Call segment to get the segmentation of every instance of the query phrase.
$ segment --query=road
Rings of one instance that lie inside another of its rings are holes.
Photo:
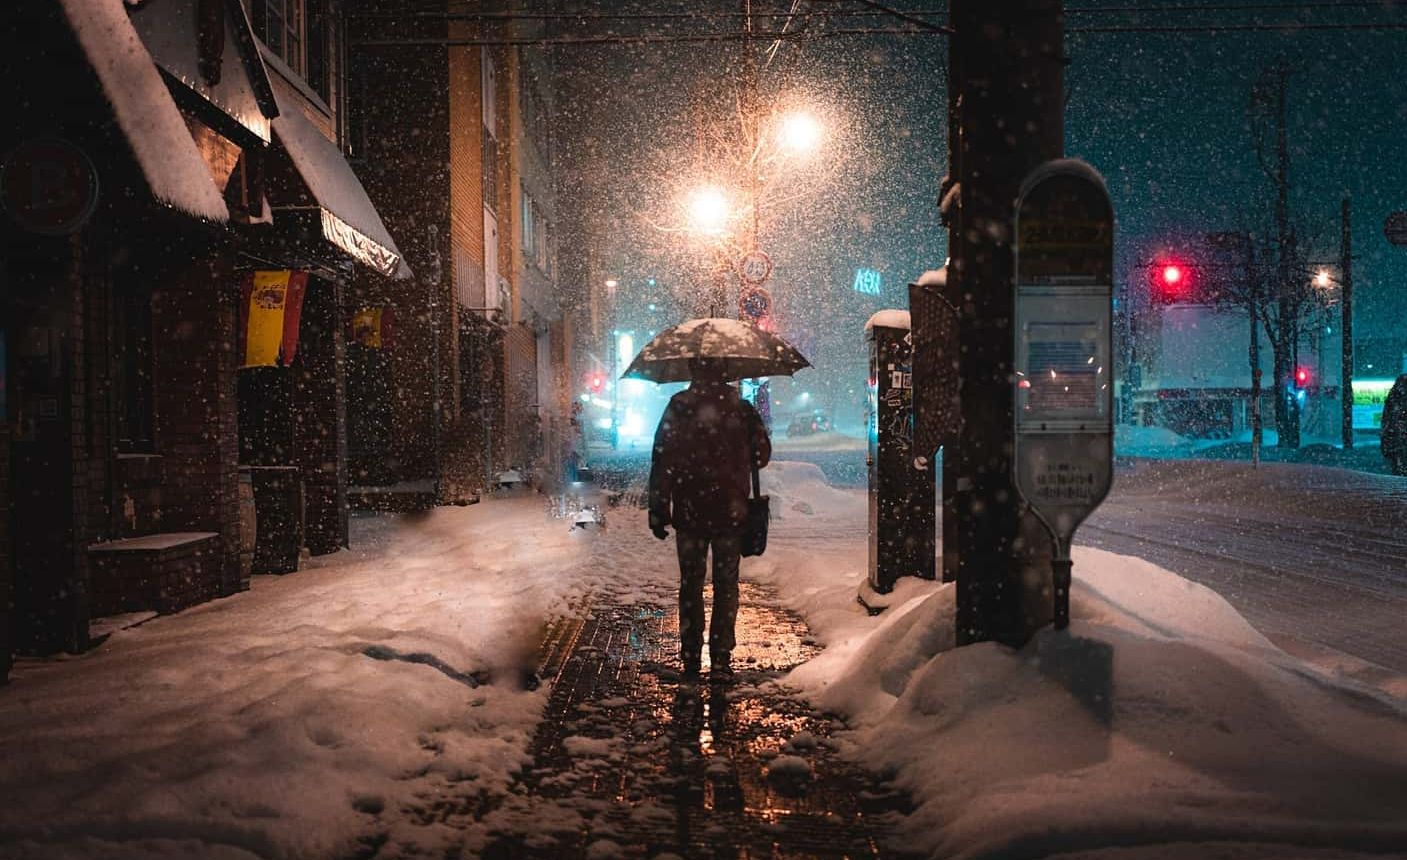
[[[1142,461],[1122,468],[1111,496],[1081,529],[1076,542],[1142,558],[1215,589],[1263,633],[1285,649],[1323,663],[1335,663],[1338,652],[1407,677],[1407,515],[1407,479],[1298,465],[1266,465],[1254,470],[1246,463],[1185,461]],[[1341,666],[1346,672],[1377,675],[1370,667]]]
[[[1160,461],[1121,462],[1113,494],[1077,534],[1076,543],[1142,558],[1216,590],[1266,636],[1288,651],[1379,684],[1385,676],[1407,676],[1407,479],[1301,465],[1267,464],[1255,470],[1244,462]],[[777,456],[815,463],[835,486],[865,487],[864,452],[792,450]],[[609,484],[642,480],[648,465],[648,451],[596,457]]]

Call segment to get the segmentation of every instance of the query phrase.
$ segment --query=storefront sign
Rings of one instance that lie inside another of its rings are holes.
[[[49,236],[67,235],[79,230],[95,210],[98,199],[98,179],[96,169],[86,154],[74,144],[58,138],[35,138],[20,144],[5,155],[0,164],[0,206],[15,222],[28,231]]]
[[[853,291],[861,294],[877,296],[882,294],[882,281],[880,273],[876,270],[865,268],[859,268],[856,273],[852,286]]]

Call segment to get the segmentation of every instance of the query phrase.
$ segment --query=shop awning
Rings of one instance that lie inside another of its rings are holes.
[[[186,213],[215,222],[228,222],[229,211],[164,81],[128,17],[123,0],[59,0],[64,15],[94,71],[155,200]]]
[[[279,115],[273,122],[274,134],[319,206],[322,232],[326,239],[356,259],[388,277],[409,278],[411,273],[365,190],[339,149],[312,124],[301,107],[276,87]]]

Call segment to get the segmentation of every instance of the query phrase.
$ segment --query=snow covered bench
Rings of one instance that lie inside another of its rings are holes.
[[[169,532],[90,544],[92,615],[98,617],[139,610],[153,609],[162,613],[173,612],[218,596],[221,578],[219,535],[214,532]]]

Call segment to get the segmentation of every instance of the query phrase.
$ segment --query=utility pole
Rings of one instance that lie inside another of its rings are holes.
[[[1343,450],[1353,449],[1353,393],[1352,388],[1354,364],[1352,308],[1353,295],[1351,236],[1351,199],[1346,196],[1342,202],[1342,218],[1340,278],[1341,292],[1341,338],[1342,342],[1341,365],[1341,394],[1342,414],[1341,421]]]
[[[1046,586],[1050,560],[1030,560],[1032,548],[1049,546],[1041,525],[1021,506],[1013,478],[1014,420],[1014,251],[1011,233],[1015,204],[1024,178],[1037,166],[1063,153],[1063,0],[1029,0],[1019,3],[992,3],[987,0],[950,0],[951,42],[950,78],[960,131],[959,145],[951,154],[951,174],[960,183],[959,208],[952,233],[949,278],[960,300],[960,371],[963,420],[955,467],[958,554],[956,635],[959,645],[991,640],[1018,647],[1052,617],[1052,597]],[[1037,575],[1023,576],[1026,566],[1040,570]]]
[[[1250,402],[1252,437],[1252,467],[1258,467],[1263,439],[1263,424],[1261,411],[1262,385],[1259,339],[1259,280],[1256,267],[1254,238],[1248,233],[1242,233],[1245,242],[1246,274],[1249,297],[1247,304],[1249,320],[1249,360],[1251,376]]]
[[[1275,363],[1278,443],[1279,447],[1298,448],[1300,444],[1300,411],[1293,385],[1299,342],[1299,285],[1292,280],[1297,276],[1293,269],[1294,240],[1289,222],[1289,159],[1286,108],[1286,94],[1289,69],[1283,65],[1274,71],[1275,85],[1273,110],[1276,127],[1276,150],[1274,176],[1277,191],[1275,208],[1278,254],[1276,273],[1278,327],[1280,343],[1276,344]]]

